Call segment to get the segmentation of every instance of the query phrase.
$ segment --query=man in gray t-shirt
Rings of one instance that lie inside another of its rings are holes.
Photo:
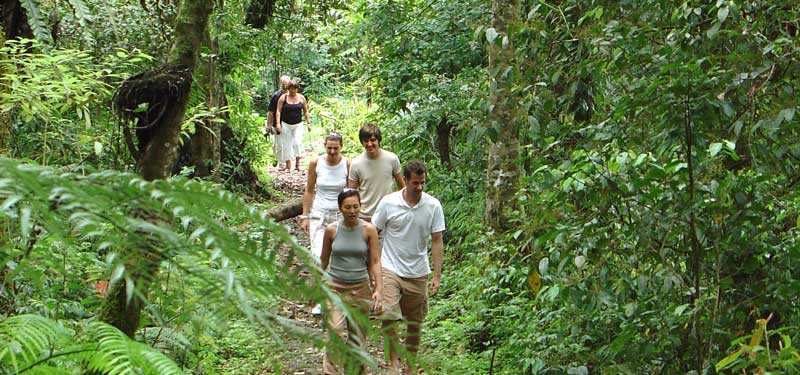
[[[361,218],[369,222],[380,200],[386,195],[396,190],[401,190],[404,186],[399,159],[397,155],[380,147],[381,137],[380,129],[375,124],[366,124],[359,130],[359,139],[366,150],[354,159],[351,163],[347,186],[358,190],[361,196]],[[392,187],[394,181],[396,188]]]

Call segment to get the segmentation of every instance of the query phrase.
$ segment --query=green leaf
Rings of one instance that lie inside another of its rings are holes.
[[[792,121],[795,113],[795,109],[793,108],[787,108],[780,111],[779,117],[783,118],[786,121]]]
[[[717,20],[718,18],[720,24],[724,22],[727,18],[729,14],[729,8],[726,4],[726,6],[720,7],[717,13]]]
[[[35,37],[40,40],[51,44],[53,41],[39,3],[37,0],[20,0],[20,4],[26,12],[28,22]]]
[[[497,31],[493,28],[490,28],[486,29],[486,37],[487,41],[491,44],[493,44],[496,39],[498,35]]]
[[[722,25],[718,22],[714,22],[711,27],[706,33],[708,38],[713,40],[716,36],[721,26]]]
[[[31,209],[26,207],[21,210],[20,223],[21,232],[23,240],[26,241],[30,238],[30,235],[32,230]]]
[[[94,144],[94,149],[95,155],[99,157],[103,155],[104,151],[103,144],[99,142],[95,141]]]
[[[715,368],[717,372],[718,372],[734,363],[743,353],[743,349],[739,347],[739,349],[730,354],[715,364]]]
[[[718,143],[712,143],[709,148],[708,150],[709,156],[713,157],[717,156],[722,149],[723,147],[723,143],[716,142]]]
[[[83,0],[68,0],[67,2],[71,7],[76,18],[83,27],[92,21],[92,14],[89,8]]]

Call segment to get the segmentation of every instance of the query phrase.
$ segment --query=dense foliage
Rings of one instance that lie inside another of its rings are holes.
[[[431,373],[562,374],[797,373],[800,357],[792,343],[800,337],[798,224],[800,220],[798,109],[800,38],[800,7],[789,1],[518,1],[519,15],[502,34],[493,27],[491,4],[477,0],[269,2],[275,11],[257,28],[245,21],[252,2],[233,1],[217,7],[210,23],[217,50],[208,45],[200,58],[216,61],[227,103],[213,108],[204,102],[211,89],[196,81],[182,137],[188,140],[207,117],[221,118],[233,133],[221,186],[180,178],[147,184],[126,173],[134,167],[108,103],[120,81],[161,61],[172,37],[175,2],[116,0],[110,4],[71,0],[69,9],[54,8],[64,21],[49,26],[41,16],[53,5],[42,1],[24,2],[41,13],[29,21],[42,41],[8,41],[0,50],[0,111],[11,116],[8,156],[55,168],[48,169],[5,158],[0,165],[0,256],[3,262],[0,309],[0,364],[16,373],[33,362],[44,340],[59,341],[58,349],[69,351],[114,335],[106,326],[91,325],[102,301],[90,288],[94,281],[130,282],[136,258],[158,256],[163,266],[145,272],[152,287],[139,339],[168,354],[180,366],[214,373],[257,372],[261,363],[281,363],[282,357],[247,345],[283,345],[254,333],[263,327],[293,327],[268,308],[279,298],[325,298],[326,292],[302,283],[274,249],[293,242],[288,234],[228,189],[240,190],[231,177],[248,161],[266,185],[265,166],[272,162],[269,142],[263,138],[265,103],[282,73],[298,78],[310,103],[315,130],[305,140],[316,145],[326,131],[339,130],[345,137],[345,154],[359,153],[356,129],[368,120],[381,124],[385,145],[406,160],[423,159],[431,169],[427,190],[443,202],[448,224],[443,295],[434,299],[423,337],[422,360]],[[493,231],[484,225],[488,148],[507,124],[493,120],[491,97],[500,79],[507,81],[519,131],[521,176],[519,192],[506,198],[517,208],[506,219],[512,231]],[[41,363],[78,369],[93,361],[84,355],[64,355]],[[491,64],[491,46],[513,51],[513,63],[502,68]],[[17,321],[32,320],[41,332],[16,332]],[[15,336],[31,338],[16,349]],[[291,254],[306,254],[293,245]]]

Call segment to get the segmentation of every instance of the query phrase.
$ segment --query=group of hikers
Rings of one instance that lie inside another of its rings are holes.
[[[409,359],[404,370],[406,374],[417,374],[419,370],[414,359],[419,347],[422,326],[427,310],[427,297],[438,293],[442,271],[444,218],[441,202],[424,192],[427,174],[424,162],[413,160],[402,167],[397,155],[381,148],[381,131],[375,124],[367,124],[360,129],[358,136],[365,151],[352,160],[342,155],[342,136],[332,131],[324,139],[325,154],[309,162],[300,227],[309,235],[311,250],[325,272],[326,284],[348,305],[366,315],[373,309],[381,321],[388,357],[385,365],[390,373],[400,373],[400,343],[397,327],[401,321],[406,325],[403,344]],[[274,126],[281,140],[288,140],[287,131],[294,132],[301,127],[297,116],[287,117],[290,107],[299,103],[306,115],[306,124],[310,123],[305,98],[296,93],[296,83],[286,77],[287,91],[278,98],[275,107],[269,106],[275,115],[268,118],[268,126]],[[346,319],[344,313],[331,302],[325,307],[325,317],[330,334],[343,338],[348,333],[347,340],[363,347],[365,328],[357,319]],[[327,349],[323,359],[323,374],[338,374],[349,366]],[[286,147],[295,147],[295,143],[280,144],[287,168],[291,167],[291,158],[295,158],[295,168],[299,169],[299,153],[288,152]],[[356,366],[359,373],[365,373],[364,366]],[[431,261],[427,255],[430,241]]]

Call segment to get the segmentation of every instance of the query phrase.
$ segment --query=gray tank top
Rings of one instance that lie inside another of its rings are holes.
[[[367,269],[367,261],[368,245],[364,239],[363,230],[363,223],[360,219],[358,225],[354,228],[347,228],[344,224],[341,218],[337,223],[337,232],[332,244],[332,248],[330,257],[329,274],[333,277],[342,281],[351,282],[366,280],[368,276]]]

